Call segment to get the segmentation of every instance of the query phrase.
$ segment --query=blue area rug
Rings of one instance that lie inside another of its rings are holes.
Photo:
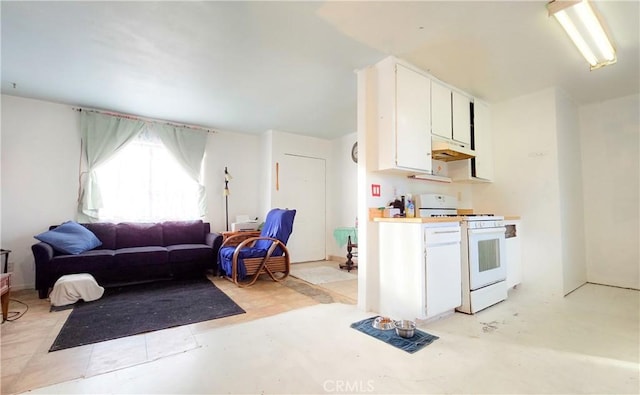
[[[373,321],[378,317],[376,316],[364,320],[356,322],[350,325],[353,328],[359,331],[367,334],[375,338],[407,352],[414,353],[430,344],[440,338],[438,337],[416,329],[413,338],[403,338],[396,334],[395,329],[385,330],[381,330],[373,327]]]
[[[106,288],[103,297],[95,301],[85,303],[81,301],[75,304],[72,311],[49,351],[54,351],[123,337],[245,313],[243,309],[206,278],[165,281],[111,288]]]

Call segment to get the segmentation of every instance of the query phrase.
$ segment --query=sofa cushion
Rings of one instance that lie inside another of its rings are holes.
[[[117,249],[152,246],[164,246],[163,241],[162,224],[158,223],[125,223],[117,224],[116,235],[116,245]]]
[[[99,284],[110,281],[110,273],[113,269],[114,255],[114,250],[92,250],[76,255],[63,255],[55,256],[51,262],[53,268],[52,273],[59,275],[81,273],[91,273]]]
[[[103,243],[88,229],[73,221],[68,221],[53,229],[34,236],[38,240],[50,244],[56,250],[63,253],[76,255],[99,246]]]
[[[196,220],[192,221],[167,221],[162,224],[163,230],[163,237],[164,245],[167,246],[182,244],[203,244],[205,240],[204,224],[202,220]]]
[[[114,261],[113,270],[116,272],[115,277],[116,281],[128,282],[139,281],[143,281],[162,278],[169,278],[171,274],[171,270],[168,260],[168,253],[166,247],[153,246],[148,247],[137,247],[118,249],[114,256]]]
[[[105,249],[112,250],[116,249],[116,224],[112,223],[84,223],[86,224],[81,224],[92,232],[103,244],[96,249]]]
[[[177,263],[182,262],[208,260],[213,266],[214,256],[213,249],[207,245],[203,244],[180,244],[167,247],[169,259],[169,263]]]
[[[128,265],[141,265],[166,264],[168,261],[168,252],[165,247],[157,246],[150,246],[146,247],[136,247],[124,248],[116,250],[114,255],[115,263],[120,267]]]

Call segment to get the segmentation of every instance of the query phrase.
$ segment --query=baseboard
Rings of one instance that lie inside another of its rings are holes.
[[[328,255],[327,258],[327,260],[343,263],[347,260],[346,256],[342,256]],[[358,260],[357,257],[353,257],[352,260],[353,262],[357,264]]]
[[[12,282],[11,285],[11,290],[12,292],[16,291],[29,290],[35,290],[34,286],[29,284],[16,284]]]

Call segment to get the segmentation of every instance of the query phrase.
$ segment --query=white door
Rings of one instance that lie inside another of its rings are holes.
[[[322,260],[326,259],[326,228],[325,224],[326,208],[326,179],[325,160],[323,159],[285,154],[279,166],[279,187],[276,193],[277,197],[276,201],[280,208],[297,209],[292,234],[287,245],[292,262],[302,262]]]

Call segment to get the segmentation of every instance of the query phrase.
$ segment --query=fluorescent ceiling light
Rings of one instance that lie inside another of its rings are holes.
[[[549,16],[553,15],[564,29],[581,53],[589,63],[592,70],[608,65],[616,63],[617,60],[615,50],[609,40],[593,9],[587,0],[575,1],[566,1],[554,0],[547,4]]]

